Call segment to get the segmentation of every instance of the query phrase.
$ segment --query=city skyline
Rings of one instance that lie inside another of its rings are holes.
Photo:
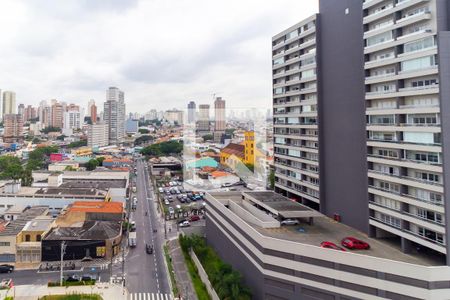
[[[0,5],[0,18],[5,25],[0,29],[2,52],[8,59],[0,62],[0,68],[10,71],[0,74],[0,89],[15,91],[18,103],[36,105],[43,100],[55,99],[84,106],[91,99],[101,102],[104,97],[104,89],[110,86],[120,86],[128,95],[129,111],[141,111],[142,107],[159,110],[168,107],[184,108],[187,100],[205,101],[211,99],[214,93],[228,100],[230,106],[249,106],[256,101],[269,108],[271,103],[270,78],[267,73],[271,66],[267,44],[273,34],[282,28],[317,11],[317,0],[302,1],[284,1],[274,8],[269,4],[250,2],[206,2],[201,5],[194,5],[190,2],[171,4],[161,2],[129,1],[125,3],[114,1],[105,1],[100,4],[76,1],[68,1],[56,7],[49,2],[42,3],[38,6],[29,1],[3,1]],[[166,12],[163,18],[154,12],[162,10]],[[221,11],[221,18],[214,17],[215,11]],[[292,7],[286,12],[283,7]],[[283,18],[275,18],[282,13]],[[74,16],[83,16],[80,20]],[[49,41],[60,41],[55,44]]]

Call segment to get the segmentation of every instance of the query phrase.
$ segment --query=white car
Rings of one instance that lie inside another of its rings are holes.
[[[299,223],[299,221],[295,219],[286,219],[282,221],[281,220],[281,225],[298,225]]]
[[[169,207],[168,210],[170,214],[174,214],[174,211],[173,207]]]
[[[190,222],[186,220],[184,221],[183,221],[179,223],[179,227],[189,227],[190,226]]]
[[[159,193],[163,193],[164,191],[165,190],[161,187],[157,190],[159,190]]]
[[[164,203],[166,204],[164,205],[170,205],[170,203],[168,199],[166,199]]]

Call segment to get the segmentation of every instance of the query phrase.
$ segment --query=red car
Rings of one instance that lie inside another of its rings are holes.
[[[193,215],[191,216],[189,221],[191,222],[198,221],[200,220],[200,216],[196,215]]]
[[[320,245],[322,248],[335,249],[333,250],[347,251],[344,248],[340,247],[333,243],[328,241],[325,241],[320,244]]]
[[[370,245],[369,244],[365,242],[360,240],[353,237],[346,237],[341,241],[341,245],[349,249],[361,249],[366,250],[370,249]]]

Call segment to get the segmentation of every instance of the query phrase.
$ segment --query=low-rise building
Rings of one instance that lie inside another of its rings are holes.
[[[120,202],[108,202],[86,201],[76,201],[69,205],[58,217],[56,221],[58,226],[65,226],[80,222],[92,220],[101,221],[122,221],[124,217],[124,204]]]
[[[15,219],[14,221],[10,221],[5,227],[3,231],[0,231],[0,262],[16,262],[16,247],[17,235],[21,232],[28,222],[39,216],[46,216],[49,212],[49,208],[46,206],[35,206],[25,209],[22,214]]]
[[[251,289],[254,299],[418,299],[447,299],[450,294],[450,267],[445,265],[445,260],[419,254],[406,254],[392,244],[382,240],[370,238],[365,234],[348,226],[331,219],[308,207],[277,194],[266,192],[247,192],[207,193],[205,197],[207,203],[206,226],[206,242],[213,246],[221,258],[238,270],[243,276],[245,284]],[[370,250],[342,251],[320,247],[321,242],[328,241],[339,245],[341,240],[349,235],[370,243]],[[300,220],[300,224],[295,226],[280,226],[280,220],[288,219]]]
[[[119,254],[122,235],[122,223],[115,221],[98,221],[90,220],[82,223],[78,223],[68,226],[61,226],[52,228],[43,238],[42,245],[42,261],[59,261],[61,257],[60,253],[61,243],[65,241],[66,247],[64,259],[69,260],[91,259],[100,258],[110,259],[112,255]]]
[[[54,225],[54,219],[49,216],[39,216],[30,221],[28,221],[22,230],[17,234],[16,241],[16,265],[25,265],[29,266],[35,264],[40,264],[42,255],[41,246],[42,238]]]
[[[57,171],[60,172],[64,171],[68,169],[72,170],[76,170],[79,169],[80,164],[78,162],[72,161],[61,161],[59,162],[53,163],[48,166],[48,170],[53,172]]]

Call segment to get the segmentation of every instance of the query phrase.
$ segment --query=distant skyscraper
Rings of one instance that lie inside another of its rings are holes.
[[[64,108],[62,103],[52,101],[51,112],[50,125],[53,127],[62,128],[63,126]]]
[[[17,114],[5,114],[3,119],[4,123],[4,131],[3,138],[4,142],[9,142],[7,143],[15,142],[19,141],[23,139],[23,119],[21,115]]]
[[[188,107],[188,121],[187,119],[188,124],[193,124],[195,122],[196,116],[196,103],[194,101],[190,101],[188,104],[187,109]]]
[[[225,100],[218,96],[214,102],[215,111],[213,112],[215,113],[214,140],[216,143],[220,143],[223,134],[225,133],[226,125]]]
[[[24,108],[24,111],[23,115],[24,121],[28,121],[32,119],[36,118],[36,109],[30,105],[28,105]]]
[[[182,125],[183,123],[183,111],[175,109],[171,109],[173,110],[167,110],[165,113],[164,118],[171,123],[177,125]]]
[[[92,104],[89,108],[89,115],[91,119],[93,125],[94,124],[97,122],[97,106],[94,104]]]
[[[22,118],[24,118],[24,114],[25,106],[24,104],[19,104],[18,107],[18,114],[22,116]]]
[[[71,109],[66,112],[64,112],[63,129],[63,134],[69,136],[73,134],[73,130],[80,129],[83,123],[81,119],[81,114],[78,110],[74,109]]]
[[[15,114],[16,112],[16,96],[15,92],[9,91],[4,91],[3,94],[3,101],[2,110],[3,116],[6,114]]]
[[[104,104],[104,122],[108,125],[109,135],[109,143],[118,143],[124,138],[125,134],[125,120],[126,118],[125,111],[124,92],[115,87],[110,87],[106,93],[106,101]]]
[[[94,104],[95,106],[95,101],[96,100],[92,99],[90,101],[89,99],[87,110],[88,116],[92,118],[91,114],[90,116],[91,110],[91,108]]]
[[[209,109],[210,111],[210,105],[208,104],[200,104],[199,107],[199,113],[197,125],[197,131],[204,132],[209,132],[210,130],[210,125],[209,127],[210,119],[210,114]]]

